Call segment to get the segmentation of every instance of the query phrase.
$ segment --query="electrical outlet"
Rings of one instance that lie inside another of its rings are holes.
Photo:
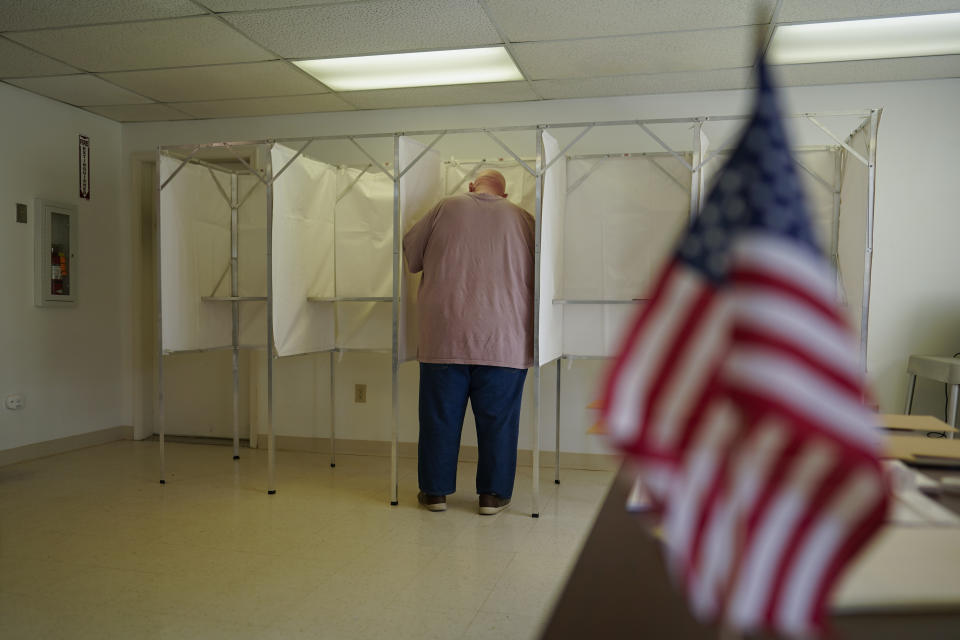
[[[9,410],[19,410],[23,408],[24,404],[24,400],[22,394],[10,394],[5,399],[5,407]]]
[[[365,384],[355,384],[355,403],[366,403],[367,385]]]

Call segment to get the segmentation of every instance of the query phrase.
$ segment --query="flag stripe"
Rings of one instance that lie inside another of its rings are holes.
[[[851,531],[856,529],[857,523],[883,495],[883,482],[878,482],[876,473],[861,468],[835,493],[826,509],[811,526],[811,531],[805,543],[797,554],[781,598],[776,618],[779,624],[790,633],[799,634],[808,633],[812,628],[817,609],[817,603],[825,587],[824,578],[828,575],[835,556],[847,552],[844,542],[850,538]]]
[[[857,450],[867,449],[867,443],[874,443],[872,450],[876,450],[877,435],[872,433],[873,421],[860,402],[860,398],[844,390],[840,390],[822,375],[794,361],[785,359],[756,348],[740,350],[729,357],[725,364],[724,374],[731,387],[745,390],[778,403],[781,408],[801,417],[807,425],[816,425],[823,434],[834,438],[838,443]]]
[[[863,389],[856,379],[847,372],[831,367],[832,363],[824,362],[819,353],[809,351],[792,339],[770,334],[750,327],[739,327],[734,330],[734,340],[756,352],[766,352],[772,357],[777,357],[796,362],[798,366],[808,369],[827,379],[859,402]]]
[[[836,465],[822,479],[812,496],[807,500],[806,509],[791,532],[784,532],[784,549],[775,572],[775,578],[770,594],[770,600],[765,612],[765,619],[770,623],[775,622],[775,612],[788,575],[792,568],[801,547],[811,532],[812,523],[832,499],[844,486],[854,468]]]
[[[737,329],[750,329],[775,336],[779,341],[793,343],[798,350],[807,351],[818,360],[858,386],[862,387],[862,367],[854,344],[845,326],[834,323],[803,302],[784,295],[742,287],[738,287],[735,297]]]
[[[665,530],[668,534],[667,541],[668,550],[673,548],[676,552],[671,559],[679,562],[685,555],[695,529],[693,523],[701,512],[701,506],[706,497],[706,493],[717,473],[719,461],[716,456],[716,451],[721,450],[729,444],[729,439],[736,434],[736,418],[730,406],[724,402],[715,402],[708,410],[703,428],[698,430],[697,442],[691,445],[691,452],[686,471],[671,492],[670,498],[672,507],[665,516]],[[675,566],[674,570],[680,572],[686,571],[686,567]]]
[[[763,516],[752,530],[748,530],[743,544],[745,548],[742,564],[731,600],[730,617],[745,628],[757,628],[765,618],[764,613],[776,600],[777,593],[770,587],[776,585],[779,576],[777,570],[784,557],[784,548],[789,544],[790,534],[804,515],[806,501],[824,474],[829,472],[830,452],[822,447],[804,447],[798,456],[793,460],[784,482],[775,496],[768,504]]]
[[[733,549],[727,553],[717,544],[709,545],[716,557],[705,561],[707,565],[713,564],[716,568],[712,588],[724,598],[737,585],[742,564],[743,534],[746,530],[743,523],[757,497],[764,489],[767,479],[775,469],[773,465],[778,457],[777,452],[784,446],[788,433],[773,420],[767,420],[754,426],[751,433],[744,437],[735,468],[733,498],[726,506],[728,512],[724,514],[725,522],[718,517],[710,535],[728,537],[733,543]]]
[[[619,389],[618,380],[627,374],[628,364],[633,362],[632,358],[635,350],[643,347],[639,344],[641,335],[650,318],[661,306],[665,291],[669,284],[674,271],[673,264],[668,264],[658,277],[650,295],[649,302],[642,307],[633,323],[624,337],[621,348],[614,357],[608,377],[608,383],[603,390],[602,407],[605,415],[612,412],[612,406],[615,400],[623,403],[627,400],[620,394],[614,393]]]
[[[879,490],[879,495],[871,505],[864,504],[864,514],[850,529],[846,538],[826,567],[814,597],[811,616],[814,628],[822,627],[825,619],[826,601],[833,585],[847,562],[857,554],[870,538],[883,524],[891,504],[889,485],[878,464],[876,469],[870,474]]]
[[[650,391],[651,400],[645,420],[649,422],[648,430],[651,434],[650,448],[668,454],[673,453],[678,437],[676,425],[684,422],[684,412],[690,409],[689,398],[698,396],[715,370],[726,346],[725,335],[729,335],[729,308],[725,301],[715,296],[710,289],[705,289],[691,307],[676,336],[675,342],[665,355],[661,369],[654,376],[654,382]]]
[[[681,270],[670,269],[665,279],[665,286],[660,293],[659,304],[650,303],[643,325],[636,327],[632,340],[644,339],[644,347],[633,349],[623,364],[623,374],[609,398],[607,419],[611,434],[615,439],[623,441],[636,433],[638,424],[649,403],[649,388],[651,377],[660,368],[665,352],[673,342],[679,328],[673,321],[676,314],[684,314],[690,305],[694,303],[703,289],[697,278]]]
[[[782,297],[790,297],[808,306],[811,310],[821,314],[825,320],[833,323],[836,327],[849,330],[847,319],[841,310],[818,297],[812,295],[795,281],[790,279],[783,279],[767,272],[749,270],[738,268],[731,275],[731,279],[736,281],[738,287],[745,288],[749,287],[759,292]]]
[[[818,301],[828,313],[835,307],[835,277],[832,270],[812,249],[790,239],[766,232],[746,231],[738,235],[736,243],[730,249],[733,272],[765,274],[776,281],[784,283],[793,283],[793,288],[803,292],[812,301]]]

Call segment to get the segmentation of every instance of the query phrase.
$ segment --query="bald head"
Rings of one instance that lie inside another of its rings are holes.
[[[508,197],[505,191],[506,187],[506,181],[503,175],[499,171],[493,170],[485,170],[478,174],[473,182],[469,183],[469,191],[471,192],[492,194],[501,197]]]

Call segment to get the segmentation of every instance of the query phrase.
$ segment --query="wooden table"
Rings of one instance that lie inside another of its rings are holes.
[[[565,587],[544,629],[542,637],[549,640],[601,638],[605,640],[623,639],[716,640],[720,635],[716,628],[701,625],[691,616],[681,595],[668,580],[659,543],[651,533],[655,517],[651,514],[628,513],[624,506],[634,475],[621,468],[604,502]],[[833,616],[832,623],[840,638],[858,640],[955,640],[960,638],[960,608],[936,611],[877,613]],[[960,500],[948,499],[942,502],[960,513]],[[960,581],[960,565],[956,578]]]

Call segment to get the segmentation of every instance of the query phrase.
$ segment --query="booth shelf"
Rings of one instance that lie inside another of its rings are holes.
[[[345,302],[393,302],[393,297],[369,297],[347,296],[343,296],[341,297],[309,297],[306,299],[310,302],[324,303]]]
[[[641,298],[627,299],[573,299],[562,298],[553,300],[553,304],[633,304],[644,301],[646,300]]]

